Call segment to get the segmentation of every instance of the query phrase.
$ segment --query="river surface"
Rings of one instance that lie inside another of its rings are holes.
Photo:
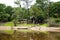
[[[29,32],[31,33],[27,32],[17,32],[13,34],[0,33],[0,40],[60,40],[60,33],[52,32],[47,33],[35,32]]]

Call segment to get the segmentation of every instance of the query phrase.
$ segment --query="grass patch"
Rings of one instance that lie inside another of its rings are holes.
[[[34,26],[36,24],[19,24],[19,26],[28,26],[26,27],[30,26]]]
[[[31,26],[33,27],[34,26],[43,26],[47,27],[49,25],[47,24],[19,24],[19,26],[28,26],[26,27]]]
[[[42,26],[45,27],[43,26],[48,27],[48,24],[41,24],[38,26]]]
[[[13,22],[7,22],[3,25],[6,26],[14,26]]]
[[[7,22],[2,25],[3,26],[14,26],[13,22]],[[17,26],[34,26],[34,24],[17,24]]]
[[[48,24],[28,24],[24,23],[26,24],[17,24],[17,26],[37,26],[35,25],[42,26],[48,26]],[[7,22],[2,25],[4,26],[14,26],[13,22]]]

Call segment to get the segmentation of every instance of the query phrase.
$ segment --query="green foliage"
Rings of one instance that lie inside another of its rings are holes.
[[[49,11],[50,9],[49,13],[50,17],[59,18],[60,18],[60,10],[59,12],[60,8],[60,2],[50,2]]]
[[[4,12],[4,8],[7,6],[4,4],[0,4],[0,12]]]
[[[8,6],[5,8],[5,12],[11,15],[12,15],[12,9],[14,9],[10,6]]]
[[[49,23],[51,24],[49,24],[50,26],[59,27],[60,25],[60,10],[59,12],[60,8],[60,2],[50,2],[49,7],[49,15],[50,19]]]
[[[40,23],[43,23],[46,18],[47,20],[47,14],[48,16],[47,12],[48,14],[48,0],[36,0],[36,4],[33,5],[30,9],[30,16],[35,16],[37,21],[39,22],[40,19]]]
[[[14,18],[12,17],[13,11],[12,13],[13,8],[11,6],[7,6],[4,4],[0,4],[0,22],[5,22],[10,21]]]
[[[47,20],[48,16],[53,17],[53,18],[60,18],[60,11],[59,10],[60,10],[60,2],[50,2],[50,4],[49,3],[48,0],[36,0],[36,3],[34,5],[31,6],[31,8],[27,9],[26,8],[22,8],[20,3],[21,0],[17,0],[15,3],[20,7],[15,7],[15,8],[13,8],[11,6],[7,6],[5,4],[0,4],[0,22],[7,22],[7,21],[17,20],[17,21],[21,19],[28,19],[28,16],[29,16],[29,18],[33,16],[36,17],[36,19],[39,22],[40,21],[40,23],[44,23],[45,20]],[[26,3],[27,6],[26,7],[28,7],[29,5],[27,5],[28,3]],[[25,1],[23,0],[22,1],[27,2],[26,0]],[[29,19],[30,20],[30,19]]]

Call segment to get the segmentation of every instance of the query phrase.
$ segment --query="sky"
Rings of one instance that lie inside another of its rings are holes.
[[[13,7],[17,7],[17,5],[13,2],[16,0],[0,0],[0,3],[6,4],[8,7],[9,5]],[[33,0],[29,0],[32,1],[31,4],[32,5],[36,2]],[[22,8],[24,3],[26,5],[24,2],[21,2]]]
[[[56,2],[60,1],[60,0],[51,0],[49,1]]]
[[[0,3],[6,4],[7,6],[18,7],[16,6],[18,5],[14,4],[14,0],[0,0]],[[55,2],[60,1],[60,0],[49,0]],[[36,2],[33,0],[33,2],[31,2],[31,6],[32,5]],[[24,3],[25,2],[21,2],[22,8]],[[30,0],[30,1],[31,1],[32,0]]]

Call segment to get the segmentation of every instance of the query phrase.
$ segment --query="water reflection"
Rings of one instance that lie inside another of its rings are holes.
[[[35,32],[29,32],[31,33],[27,32],[16,32],[16,34],[6,34],[2,33],[1,32],[0,37],[1,35],[0,40],[60,40],[60,33],[52,33],[54,32],[49,33],[45,34],[47,33]]]

